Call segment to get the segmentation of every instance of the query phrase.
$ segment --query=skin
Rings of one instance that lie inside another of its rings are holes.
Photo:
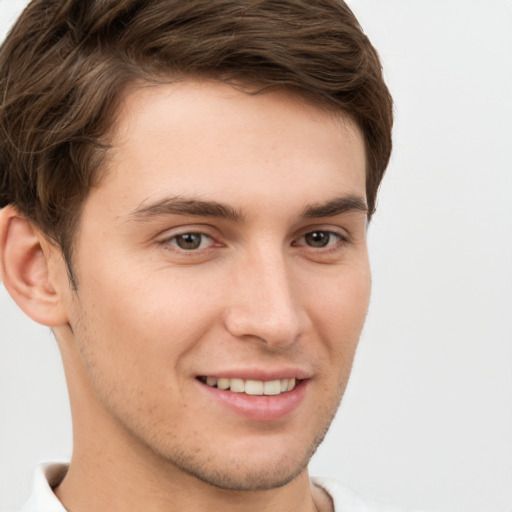
[[[329,426],[343,394],[367,310],[370,291],[370,275],[366,243],[365,180],[365,151],[361,133],[349,120],[312,105],[286,91],[251,96],[221,83],[189,80],[178,84],[134,87],[125,96],[112,141],[113,148],[103,181],[86,199],[74,251],[74,270],[79,287],[71,291],[61,253],[38,233],[38,268],[45,265],[40,281],[52,295],[52,313],[32,311],[32,316],[53,328],[61,350],[69,388],[74,428],[74,450],[69,472],[55,492],[68,510],[147,510],[156,511],[251,510],[296,511],[330,510],[330,501],[308,481],[307,464]],[[300,372],[304,379],[304,396],[291,412],[272,420],[251,419],[231,410],[213,398],[198,376],[231,376],[246,372]],[[25,221],[13,211],[3,216],[4,238],[14,246]],[[195,233],[199,247],[182,249],[185,233]],[[336,205],[330,213],[317,207],[329,203]]]

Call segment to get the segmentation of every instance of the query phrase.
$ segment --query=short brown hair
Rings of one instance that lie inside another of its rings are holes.
[[[135,80],[168,81],[180,76],[203,76],[257,85],[258,91],[285,87],[347,115],[357,123],[364,137],[367,156],[366,189],[370,216],[374,210],[377,190],[389,160],[391,150],[392,100],[383,79],[379,57],[348,7],[339,0],[33,0],[21,15],[0,49],[0,208],[12,203],[61,247],[71,272],[72,241],[83,204],[91,187],[98,183],[100,171],[122,91]]]

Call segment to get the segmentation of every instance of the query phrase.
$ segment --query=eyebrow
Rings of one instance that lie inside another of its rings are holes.
[[[223,218],[234,221],[242,221],[246,219],[243,212],[225,204],[214,201],[206,201],[178,196],[163,199],[146,205],[142,204],[129,214],[129,220],[148,221],[152,219],[169,215],[184,215]],[[355,195],[348,195],[335,198],[324,203],[314,204],[305,208],[300,217],[308,219],[324,217],[331,217],[353,211],[358,211],[368,214],[368,208],[364,199]]]
[[[312,219],[310,218],[331,217],[354,211],[364,212],[368,216],[368,207],[365,200],[361,197],[356,195],[347,195],[333,199],[326,202],[306,207],[302,213],[302,217]]]
[[[161,217],[169,215],[183,215],[224,218],[235,221],[243,220],[244,216],[242,212],[231,207],[231,206],[214,201],[206,201],[194,199],[189,199],[178,196],[163,199],[146,205],[142,205],[137,208],[129,215],[129,219],[140,221],[146,221],[157,217]]]

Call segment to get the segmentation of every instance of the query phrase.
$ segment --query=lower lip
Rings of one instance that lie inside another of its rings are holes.
[[[222,390],[207,385],[198,380],[198,384],[215,400],[223,406],[232,411],[245,418],[256,421],[270,421],[282,419],[298,408],[305,396],[308,380],[303,380],[298,382],[293,390],[279,395],[248,395],[244,393],[237,393],[226,390]]]

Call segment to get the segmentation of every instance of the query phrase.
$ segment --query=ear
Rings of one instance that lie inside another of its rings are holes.
[[[58,250],[50,245],[34,224],[21,214],[12,206],[7,206],[0,211],[0,276],[7,290],[18,305],[30,318],[39,323],[47,326],[54,327],[67,322],[64,305],[61,296],[55,283],[62,282],[55,275],[58,271],[53,264],[53,272],[50,272],[50,258],[55,258]],[[62,261],[61,266],[66,266]]]

